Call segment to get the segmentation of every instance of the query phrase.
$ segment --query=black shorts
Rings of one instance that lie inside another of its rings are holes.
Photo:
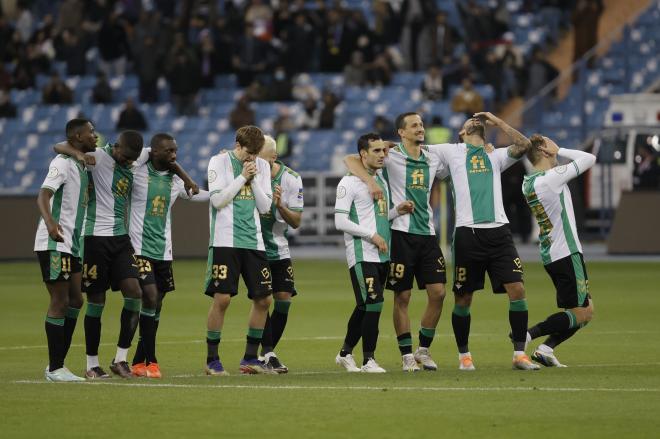
[[[389,266],[387,262],[382,263],[368,262],[360,262],[351,267],[349,270],[358,309],[369,311],[373,309],[379,311],[382,309],[383,297],[383,293],[388,272]]]
[[[488,272],[494,293],[505,293],[504,284],[523,281],[523,267],[513,242],[512,236],[508,224],[494,228],[483,228],[459,227],[455,229],[453,249],[454,259],[454,277],[453,292],[458,293],[469,293],[483,289],[485,278],[485,273]]]
[[[172,261],[168,260],[157,260],[142,256],[136,256],[139,274],[139,281],[141,286],[155,284],[159,293],[166,293],[175,290],[172,266]]]
[[[284,292],[289,293],[293,296],[297,295],[294,282],[294,274],[291,259],[286,259],[274,261],[269,261],[269,264],[272,276],[272,291],[276,293],[279,292]]]
[[[550,276],[556,289],[556,299],[558,307],[568,309],[574,308],[585,305],[585,301],[589,297],[588,278],[585,264],[581,253],[575,253],[571,255],[545,265],[545,269]]]
[[[392,230],[391,241],[391,253],[390,270],[386,288],[398,292],[411,290],[413,286],[413,277],[417,280],[418,289],[424,289],[427,284],[446,283],[446,270],[444,257],[438,243],[437,237],[433,235],[420,235],[402,232],[397,230]]]
[[[272,278],[265,251],[226,247],[211,247],[208,254],[205,294],[212,297],[217,293],[229,294],[233,296],[238,295],[238,284],[239,276],[242,276],[247,288],[249,299],[257,299],[272,294]]]
[[[80,258],[74,257],[69,253],[61,252],[54,250],[48,250],[44,251],[37,251],[37,257],[40,264],[43,282],[69,281],[72,273],[80,273],[82,269]]]
[[[138,279],[138,268],[133,248],[128,235],[119,236],[85,236],[82,277],[82,291],[88,293],[96,293],[105,292],[110,286],[114,292],[119,290],[119,283],[125,279],[133,278]]]

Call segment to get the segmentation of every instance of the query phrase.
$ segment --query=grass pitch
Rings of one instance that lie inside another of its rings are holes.
[[[346,322],[354,305],[347,268],[342,261],[295,261],[298,296],[294,299],[285,335],[276,352],[292,372],[278,376],[240,376],[237,369],[244,347],[249,303],[243,290],[228,310],[219,353],[231,377],[204,376],[206,316],[210,300],[201,293],[205,261],[175,261],[177,291],[166,297],[159,330],[158,356],[165,378],[161,380],[136,379],[125,381],[116,378],[100,383],[60,384],[45,382],[43,375],[47,354],[43,324],[48,299],[35,262],[0,264],[0,435],[4,437],[179,437],[392,437],[401,438],[437,435],[447,438],[576,437],[587,438],[658,437],[660,429],[660,294],[660,270],[657,263],[587,263],[596,312],[594,321],[557,351],[558,358],[570,367],[529,372],[511,370],[507,298],[483,292],[476,295],[472,309],[471,349],[477,369],[474,373],[457,371],[457,355],[450,322],[453,299],[448,297],[431,351],[440,368],[438,372],[402,373],[391,320],[391,293],[386,292],[386,303],[381,321],[377,360],[389,373],[379,376],[343,373],[333,362],[342,343]],[[540,264],[525,264],[531,325],[556,310],[552,285]],[[100,361],[106,368],[115,352],[121,305],[120,294],[109,294],[104,316]],[[73,371],[82,374],[85,366],[83,328],[81,317],[66,364]],[[413,332],[417,331],[426,293],[414,292],[411,307]],[[361,361],[360,345],[354,355]]]

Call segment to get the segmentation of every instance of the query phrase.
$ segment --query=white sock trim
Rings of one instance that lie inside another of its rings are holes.
[[[118,363],[122,361],[127,361],[128,348],[123,348],[117,347],[117,350],[114,362]]]
[[[92,356],[88,355],[86,356],[87,364],[87,370],[90,370],[95,367],[99,367],[100,365],[98,356]]]

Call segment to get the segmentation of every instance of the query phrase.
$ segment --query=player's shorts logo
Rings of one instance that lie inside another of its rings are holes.
[[[268,279],[270,276],[270,272],[268,268],[263,268],[261,271],[262,276],[264,279]]]
[[[515,268],[513,271],[518,272],[522,272],[523,266],[522,268],[522,263],[520,258],[515,258],[513,261]]]
[[[287,272],[287,273],[292,280],[294,276],[293,272],[293,269],[290,265],[289,268],[288,266],[286,270]]]

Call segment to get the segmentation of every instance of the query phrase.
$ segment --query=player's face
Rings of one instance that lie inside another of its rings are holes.
[[[474,117],[467,120],[463,126],[462,132],[465,133],[462,135],[477,135],[484,139],[485,137],[485,126],[483,122],[480,118]]]
[[[178,148],[175,140],[162,140],[154,149],[152,146],[152,159],[156,162],[161,165],[166,165],[174,163],[176,161]]]
[[[256,161],[257,154],[252,153],[248,151],[247,147],[242,146],[239,144],[237,144],[236,152],[235,154],[238,159],[244,162],[252,161]]]
[[[424,143],[425,131],[423,121],[419,115],[410,115],[404,118],[404,127],[398,130],[398,133],[402,140],[415,143],[419,145]]]
[[[120,141],[113,146],[113,157],[117,163],[123,166],[130,166],[139,156],[141,152],[136,152],[121,143],[121,138]]]
[[[384,160],[386,155],[385,150],[386,148],[383,141],[379,139],[380,140],[374,140],[369,142],[369,147],[366,153],[364,153],[364,156],[367,167],[371,169],[379,169],[383,168],[384,164]]]
[[[83,147],[83,152],[90,152],[95,150],[98,138],[93,125],[90,123],[88,123],[77,133],[78,139]]]

